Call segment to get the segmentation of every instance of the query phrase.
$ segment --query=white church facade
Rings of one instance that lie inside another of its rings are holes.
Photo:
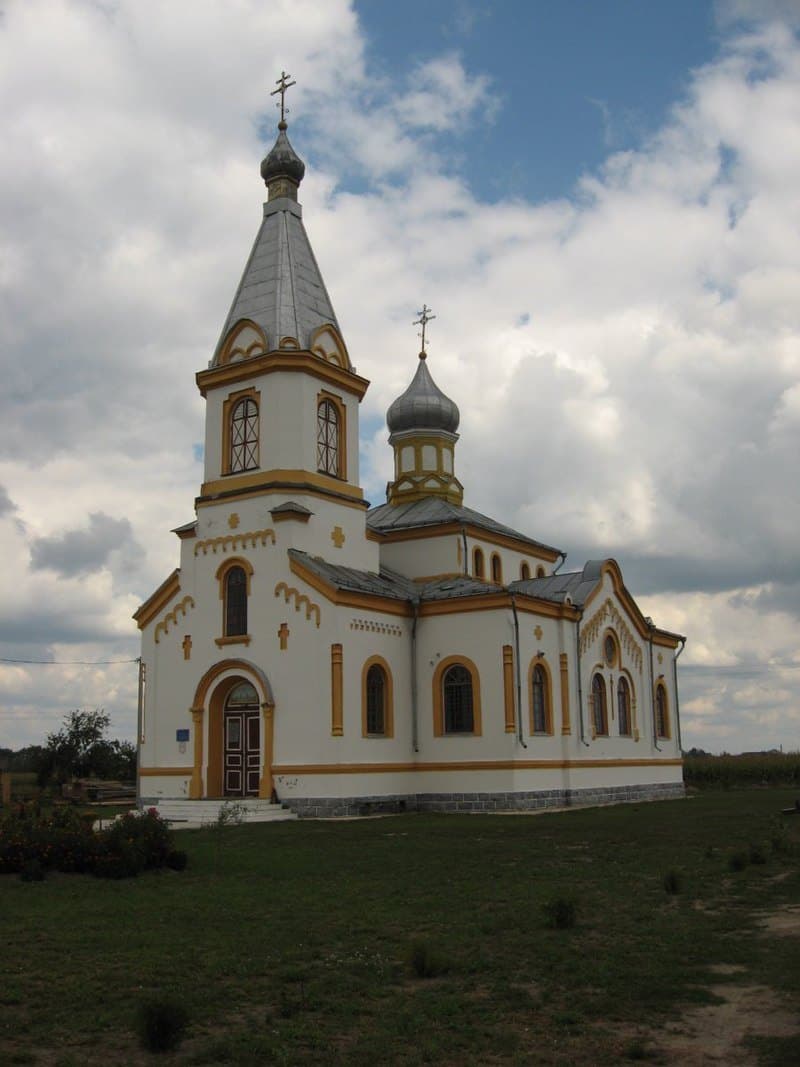
[[[281,803],[301,815],[334,815],[399,810],[498,810],[676,796],[683,794],[676,662],[685,640],[643,617],[613,560],[591,561],[578,571],[562,571],[566,554],[464,506],[455,464],[459,409],[433,383],[423,346],[411,384],[386,414],[396,466],[385,504],[370,509],[359,485],[359,405],[369,383],[355,372],[303,224],[297,193],[305,168],[289,143],[282,119],[276,144],[260,166],[269,193],[262,222],[212,361],[196,377],[206,404],[204,480],[195,503],[196,518],[178,529],[181,564],[135,613],[142,636],[143,680],[138,735],[141,804],[225,798]]]

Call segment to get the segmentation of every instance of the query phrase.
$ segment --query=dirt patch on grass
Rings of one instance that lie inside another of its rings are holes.
[[[683,1067],[707,1067],[711,1065],[735,1063],[741,1067],[755,1067],[759,1059],[742,1044],[745,1038],[752,1036],[789,1037],[800,1031],[800,1016],[788,1009],[783,999],[771,988],[753,985],[721,985],[711,987],[709,991],[720,999],[721,1003],[690,1008],[679,1021],[667,1023],[656,1039],[653,1035],[651,1047],[662,1063],[679,1064]]]
[[[790,905],[775,912],[769,913],[761,917],[760,924],[765,933],[780,936],[800,936],[800,905]]]

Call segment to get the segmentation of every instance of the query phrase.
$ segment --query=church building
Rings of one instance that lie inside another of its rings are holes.
[[[580,570],[564,570],[565,553],[465,506],[457,466],[459,407],[435,385],[424,350],[428,308],[422,310],[423,344],[408,387],[386,413],[395,471],[384,503],[370,509],[359,483],[359,405],[370,383],[356,373],[305,229],[297,192],[306,168],[289,143],[283,111],[276,143],[260,166],[268,192],[261,224],[212,360],[195,378],[206,403],[204,473],[193,520],[177,528],[181,564],[134,614],[143,637],[139,721],[139,792],[142,805],[157,805],[166,816],[191,801],[199,814],[227,797],[257,812],[286,808],[300,815],[340,815],[399,810],[495,811],[679,796],[683,793],[676,662],[686,640],[642,616],[614,559],[588,561]]]

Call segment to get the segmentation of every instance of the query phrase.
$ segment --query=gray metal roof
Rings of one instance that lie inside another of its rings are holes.
[[[367,514],[367,526],[377,533],[388,533],[398,530],[440,525],[455,522],[470,525],[519,540],[532,546],[557,554],[561,550],[537,541],[472,509],[451,503],[440,497],[432,497],[406,504],[384,504],[369,510]]]
[[[582,571],[557,574],[545,577],[511,582],[509,588],[514,592],[564,604],[567,598],[577,607],[583,606],[600,579],[603,561],[587,561]]]
[[[440,390],[434,381],[428,369],[425,353],[420,353],[418,366],[412,381],[404,393],[393,402],[387,411],[386,420],[391,433],[413,429],[418,430],[425,429],[444,430],[454,434],[457,429],[460,417],[458,406]]]
[[[282,337],[295,337],[302,348],[308,348],[312,332],[325,324],[339,325],[302,221],[302,207],[288,197],[281,197],[264,204],[264,217],[224,326],[212,365],[216,364],[221,345],[233,325],[241,319],[250,318],[265,331],[269,348],[276,350]]]

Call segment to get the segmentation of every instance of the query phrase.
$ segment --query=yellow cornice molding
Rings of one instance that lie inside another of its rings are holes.
[[[469,523],[464,524],[454,521],[440,524],[384,531],[367,531],[370,539],[386,543],[425,539],[436,537],[466,534],[474,540],[509,548],[536,559],[554,562],[560,557],[560,553],[545,546],[532,545],[529,541],[485,529]]]
[[[341,389],[362,400],[370,382],[351,371],[325,360],[321,356],[306,351],[276,351],[256,356],[249,359],[210,368],[196,373],[196,383],[204,398],[210,390],[277,372],[305,373]]]
[[[184,767],[140,767],[138,772],[140,776],[145,777],[170,776],[191,776],[193,769],[191,765]]]
[[[676,758],[654,759],[641,758],[637,759],[538,760],[511,760],[475,761],[463,760],[422,762],[301,764],[273,765],[273,775],[358,774],[412,772],[525,770],[571,770],[604,768],[682,766],[682,760]],[[448,744],[451,740],[451,736],[442,737],[440,744]]]
[[[132,616],[140,630],[144,629],[167,604],[180,592],[180,583],[179,579],[180,569],[176,568],[139,608]]]
[[[334,494],[357,500],[363,500],[363,490],[340,479],[324,474],[297,469],[285,469],[280,468],[230,475],[201,484],[200,499],[219,494],[229,494],[242,490],[287,486],[295,488],[305,485],[324,490],[329,494]]]

